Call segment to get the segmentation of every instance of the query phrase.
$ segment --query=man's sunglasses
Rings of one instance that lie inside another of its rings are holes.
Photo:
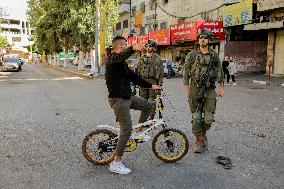
[[[207,36],[199,36],[199,39],[209,39],[209,37]]]
[[[149,47],[156,47],[154,45],[150,45],[146,44],[145,46],[146,48]]]

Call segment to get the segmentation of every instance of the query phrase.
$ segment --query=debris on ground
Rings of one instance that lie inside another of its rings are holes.
[[[266,135],[262,133],[258,133],[256,134],[255,135],[261,138],[267,137],[266,136]]]
[[[232,169],[233,166],[232,163],[231,159],[228,157],[220,156],[218,156],[215,158],[214,159],[217,163],[222,164],[224,169]]]

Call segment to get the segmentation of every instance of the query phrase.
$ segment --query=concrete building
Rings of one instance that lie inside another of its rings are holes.
[[[268,33],[267,38],[268,43],[266,47],[267,53],[267,59],[271,58],[273,63],[272,68],[272,73],[276,75],[284,75],[284,29],[283,31],[284,25],[284,0],[264,0],[257,3],[257,11],[263,14],[265,16],[261,16],[259,22],[251,24],[245,25],[244,30],[247,31],[259,31]]]
[[[218,21],[222,20],[222,7],[225,1],[221,0],[204,0],[200,1],[184,0],[125,0],[119,9],[120,18],[114,33],[126,36],[132,36],[130,35],[146,37],[142,35],[148,34],[154,31],[163,31],[160,33],[166,32],[166,30],[170,29],[170,26],[179,23],[200,20],[205,20]],[[158,51],[162,58],[166,58],[171,57],[175,62],[182,58],[184,59],[188,52],[194,48],[194,41],[187,43],[181,43],[173,44],[173,43],[158,45]],[[218,51],[221,59],[224,57],[224,41],[217,40],[211,46]],[[129,7],[131,11],[127,11]],[[128,28],[126,27],[128,20]]]
[[[260,21],[261,13],[257,12],[256,7],[256,3],[252,0],[240,0],[239,3],[234,4],[223,7],[223,23],[225,30],[226,35],[225,46],[225,51],[224,49],[225,56],[233,57],[235,62],[237,66],[237,70],[241,72],[261,72],[265,71],[266,62],[267,58],[266,56],[267,50],[267,31],[262,31],[244,30],[246,25]]]
[[[119,17],[118,22],[115,27],[114,30],[114,35],[121,35],[127,38],[128,38],[130,31],[130,1],[123,1],[127,3],[123,3],[119,6],[118,11]]]
[[[26,47],[33,44],[33,42],[29,40],[30,37],[33,31],[30,26],[30,24],[27,20],[25,13],[23,10],[11,9],[8,8],[4,10],[7,12],[7,15],[0,19],[0,26],[2,29],[0,35],[8,37],[7,38],[9,43],[13,48],[13,46],[18,47]]]

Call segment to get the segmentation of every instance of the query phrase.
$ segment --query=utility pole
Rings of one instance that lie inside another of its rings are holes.
[[[129,35],[128,36],[132,34],[132,0],[130,0],[129,4],[130,6],[130,12],[129,10],[130,14],[130,18],[129,31]]]
[[[95,69],[96,67],[95,73],[92,74],[95,74],[96,76],[100,75],[100,61],[99,63],[100,59],[100,29],[100,0],[96,0],[96,20],[95,25],[96,23],[95,41]],[[94,72],[93,69],[92,72]]]
[[[157,0],[154,0],[154,6],[155,4],[154,13],[154,31],[156,31],[157,25]]]

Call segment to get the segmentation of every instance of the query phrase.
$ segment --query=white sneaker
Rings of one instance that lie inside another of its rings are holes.
[[[234,82],[233,85],[236,86],[238,84]]]
[[[144,135],[143,138],[140,139],[140,141],[146,142],[152,139],[151,138],[149,135]],[[132,136],[132,140],[133,139],[137,137],[143,133],[141,132],[134,132]]]
[[[132,170],[124,166],[121,161],[117,162],[111,162],[110,165],[109,171],[114,173],[121,174],[129,174],[131,171]]]

